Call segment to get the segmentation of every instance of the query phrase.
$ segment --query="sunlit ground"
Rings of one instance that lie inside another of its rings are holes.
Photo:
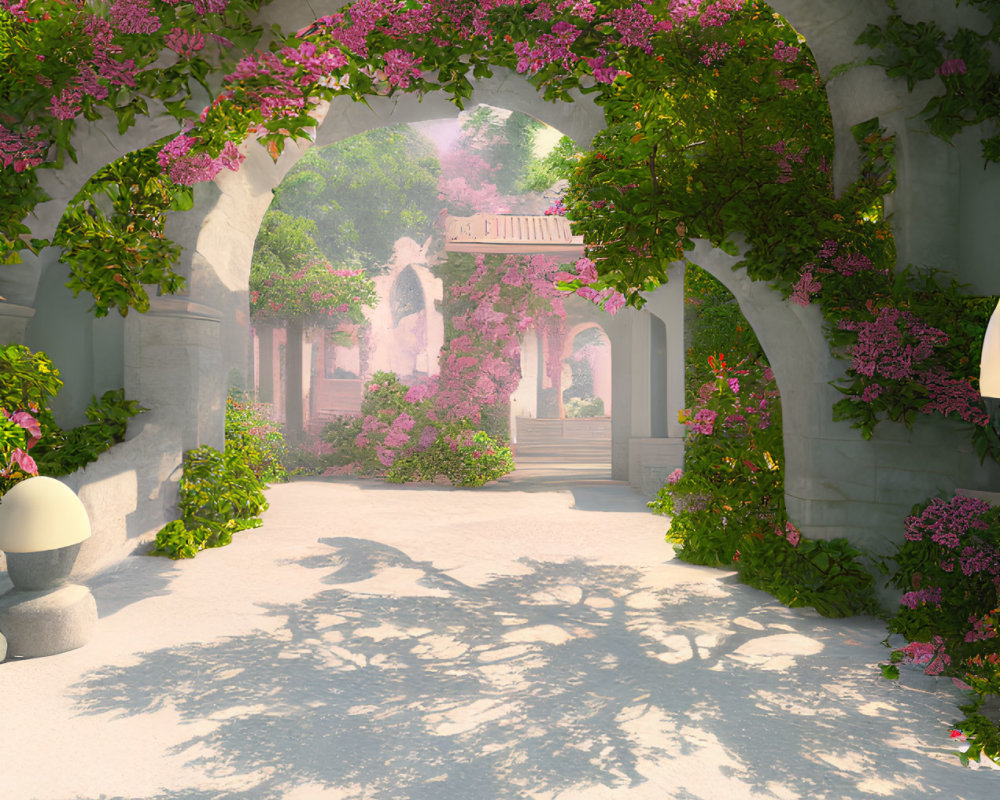
[[[786,610],[768,596],[736,583],[732,574],[677,563],[663,540],[665,521],[644,511],[641,498],[622,485],[594,483],[572,490],[506,483],[483,490],[387,486],[373,482],[302,481],[271,488],[264,526],[187,563],[136,557],[92,583],[102,615],[96,639],[76,652],[0,666],[4,800],[184,799],[374,800],[672,798],[705,800],[875,798],[897,795],[981,800],[998,794],[997,772],[964,769],[948,751],[956,692],[950,684],[910,672],[898,683],[883,681],[875,664],[886,656],[883,624],[871,619],[827,620],[808,610]]]

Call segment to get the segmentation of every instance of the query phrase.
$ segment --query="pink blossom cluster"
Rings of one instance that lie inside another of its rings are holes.
[[[245,157],[233,142],[227,142],[218,156],[214,158],[206,153],[194,153],[190,152],[198,140],[194,137],[190,137],[182,133],[166,144],[157,155],[158,162],[175,184],[189,185],[213,180],[223,168],[236,171]]]
[[[609,19],[621,42],[623,47],[635,47],[648,55],[652,53],[651,35],[662,27],[653,16],[640,2],[628,7],[612,9],[609,14]]]
[[[707,408],[703,408],[696,412],[692,418],[686,422],[691,432],[698,434],[711,435],[714,429],[714,423],[718,415],[717,411]]]
[[[963,59],[958,58],[943,61],[936,69],[936,73],[940,76],[946,76],[958,74],[965,74],[967,71],[967,67]]]
[[[5,9],[17,20],[23,22],[30,22],[34,21],[27,15],[27,8],[28,0],[0,0],[0,7]]]
[[[201,15],[205,15],[213,13],[221,13],[225,11],[228,6],[229,0],[192,0],[193,5],[195,12]],[[175,6],[179,0],[165,0],[163,1]]]
[[[954,378],[942,366],[920,372],[915,377],[928,391],[929,399],[921,409],[924,414],[939,413],[946,416],[956,416],[967,422],[984,428],[989,422],[989,417],[984,408],[981,395],[968,381]]]
[[[699,23],[703,28],[714,27],[722,27],[729,21],[733,13],[741,8],[744,3],[739,0],[717,0],[717,2],[712,3],[704,7],[699,18]]]
[[[92,45],[92,57],[75,64],[77,73],[69,83],[52,96],[47,110],[58,120],[72,120],[82,111],[84,97],[89,96],[101,101],[109,96],[109,86],[134,86],[136,68],[133,59],[120,59],[122,47],[114,43],[115,30],[109,20],[90,14],[83,14],[83,28]],[[49,87],[53,84],[50,79],[38,74],[37,79],[43,85]],[[45,56],[39,53],[39,59],[44,60]]]
[[[906,517],[904,537],[908,541],[922,541],[926,538],[943,547],[953,550],[957,549],[962,538],[972,531],[987,529],[987,524],[981,517],[990,510],[990,504],[981,499],[959,495],[946,502],[943,498],[934,498],[926,508],[918,515]]]
[[[775,527],[775,533],[788,541],[791,546],[795,547],[801,542],[801,533],[791,521],[786,521],[783,529],[779,527]]]
[[[944,639],[940,636],[934,636],[931,643],[911,642],[899,650],[902,655],[902,664],[912,664],[924,666],[926,675],[940,675],[951,662],[951,658],[944,652]]]
[[[773,54],[774,59],[780,61],[790,63],[796,61],[800,49],[792,45],[788,45],[781,40],[774,45]]]
[[[668,13],[674,25],[681,25],[688,20],[696,18],[699,14],[702,6],[706,0],[670,0],[668,7]]]
[[[579,28],[565,21],[559,21],[552,26],[552,33],[540,34],[532,41],[518,41],[513,44],[514,51],[518,58],[517,73],[537,73],[550,64],[559,64],[565,69],[569,69],[579,60],[579,56],[572,52],[571,47],[582,32]]]
[[[826,240],[816,256],[827,264],[817,268],[818,272],[829,274],[835,272],[845,277],[851,277],[855,275],[872,269],[873,265],[870,259],[857,251],[841,250],[839,244],[832,240]]]
[[[793,287],[790,297],[791,302],[801,306],[809,306],[811,299],[811,295],[816,294],[822,289],[822,283],[815,279],[813,272],[815,265],[811,263],[803,267],[800,278]]]
[[[964,636],[964,641],[968,643],[988,640],[997,637],[997,630],[990,620],[978,618],[974,616],[969,616],[968,621],[971,626]]]
[[[810,147],[805,147],[798,151],[790,150],[788,140],[780,140],[776,143],[767,147],[778,156],[778,164],[779,174],[776,182],[780,184],[792,182],[793,178],[795,164],[803,164],[805,155],[809,152]]]
[[[1000,576],[1000,554],[995,547],[980,542],[975,545],[965,545],[959,555],[959,566],[964,576],[969,577],[978,574],[985,573],[996,579]]]
[[[9,477],[17,470],[29,475],[38,475],[37,464],[27,451],[31,449],[41,438],[41,430],[39,422],[33,415],[26,411],[17,411],[10,413],[5,409],[0,409],[0,413],[8,420],[22,428],[27,435],[25,448],[15,447],[10,455],[10,462],[0,468],[0,477]]]
[[[575,262],[576,273],[561,271],[555,273],[554,280],[558,282],[575,282],[579,281],[582,285],[577,288],[574,293],[600,306],[612,316],[624,307],[626,302],[624,296],[613,288],[599,288],[599,278],[596,267],[593,261],[585,256]]]
[[[181,58],[190,58],[205,47],[205,37],[200,31],[190,31],[180,28],[172,28],[170,32],[163,39],[167,47],[173,51]]]
[[[924,605],[932,605],[940,608],[942,596],[942,591],[941,587],[928,587],[905,593],[900,600],[901,605],[911,609],[915,609],[919,606]]]
[[[110,9],[110,18],[116,29],[122,33],[129,34],[149,34],[157,32],[161,26],[161,21],[153,12],[150,6],[150,0],[115,0]]]
[[[852,367],[859,375],[870,377],[878,376],[893,380],[911,380],[916,376],[919,365],[931,356],[935,347],[948,342],[948,336],[942,331],[923,322],[909,311],[888,307],[880,308],[874,321],[840,320],[839,327],[843,330],[857,331],[857,342],[851,347]]]
[[[416,57],[411,53],[397,48],[384,53],[385,70],[386,78],[390,86],[397,86],[401,88],[409,87],[413,78],[421,78],[421,73],[419,66],[423,57]]]
[[[702,64],[709,66],[718,61],[722,60],[732,49],[731,45],[725,42],[715,42],[711,44],[705,44],[701,45],[702,55],[699,60]]]
[[[445,418],[480,421],[482,409],[508,401],[520,379],[520,334],[532,326],[541,327],[546,335],[553,320],[561,320],[566,315],[553,281],[557,266],[553,259],[543,256],[524,257],[512,255],[496,266],[477,255],[475,272],[463,285],[452,287],[452,298],[466,306],[466,310],[453,315],[452,324],[459,335],[453,338],[442,352],[438,392],[435,398],[435,406]],[[561,360],[553,359],[561,371]]]
[[[621,69],[608,65],[606,60],[607,56],[603,55],[596,56],[598,57],[584,59],[590,69],[592,75],[597,83],[611,84],[619,75],[626,74]]]
[[[13,167],[14,171],[19,173],[38,165],[43,162],[45,154],[48,148],[48,143],[40,139],[41,129],[37,125],[28,127],[22,135],[0,125],[0,158],[4,168]]]

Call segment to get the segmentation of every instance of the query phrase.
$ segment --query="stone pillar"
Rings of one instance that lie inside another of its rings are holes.
[[[633,366],[631,352],[633,322],[640,315],[630,309],[624,309],[610,321],[605,328],[611,342],[612,354],[612,401],[614,412],[612,419],[612,479],[620,481],[629,481],[629,443],[632,427],[632,399],[633,387],[632,376]]]
[[[206,444],[221,450],[224,446],[224,428],[226,388],[226,372],[221,364],[220,315],[214,309],[174,297],[152,297],[150,309],[145,315],[131,314],[126,318],[125,355],[125,396],[151,409],[137,419],[142,426],[155,426],[177,431],[182,449],[187,450]]]
[[[256,328],[258,343],[258,375],[257,398],[260,403],[274,404],[274,385],[274,343],[273,328],[269,325],[263,324]]]
[[[630,413],[631,421],[629,433],[631,438],[649,438],[651,434],[651,384],[650,361],[651,357],[650,316],[646,311],[630,313],[632,322],[630,334],[630,345],[627,358],[630,370],[631,395],[630,400]]]
[[[676,264],[671,267],[668,282],[660,287],[648,297],[645,309],[663,321],[667,332],[667,395],[666,399],[667,433],[669,437],[684,438],[685,426],[679,422],[678,414],[685,406],[684,396],[685,384],[684,295],[684,268],[682,264]]]
[[[304,437],[303,424],[303,326],[301,320],[288,321],[285,356],[286,368],[285,399],[285,436],[289,442],[300,442]]]

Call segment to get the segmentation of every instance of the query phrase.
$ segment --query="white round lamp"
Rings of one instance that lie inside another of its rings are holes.
[[[1000,431],[1000,302],[994,311],[988,324],[983,344],[980,368],[980,394],[984,399],[994,430]]]
[[[35,476],[18,483],[0,499],[0,549],[7,553],[29,553],[52,550],[80,543],[91,535],[90,522],[85,508],[76,494],[62,482],[46,476]]]

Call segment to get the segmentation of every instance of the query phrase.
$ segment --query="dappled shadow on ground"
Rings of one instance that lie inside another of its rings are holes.
[[[956,765],[920,753],[928,714],[947,713],[948,697],[883,682],[871,665],[882,630],[875,620],[832,621],[775,605],[768,597],[745,587],[706,578],[702,570],[670,562],[645,571],[573,561],[562,563],[523,562],[523,574],[499,577],[482,586],[469,586],[391,546],[356,538],[329,538],[329,553],[296,562],[324,572],[327,589],[303,602],[268,609],[285,622],[278,631],[147,653],[137,664],[91,672],[75,688],[79,713],[137,715],[172,705],[183,720],[211,722],[175,749],[206,775],[206,785],[163,791],[156,800],[231,800],[328,797],[385,800],[618,797],[611,790],[644,790],[643,797],[709,800],[875,798],[922,785],[928,798],[947,785],[949,799],[990,797],[986,773],[964,773],[968,794],[954,792]],[[858,663],[838,655],[855,648]]]
[[[104,570],[86,581],[96,600],[99,617],[103,618],[111,616],[128,606],[146,599],[167,594],[171,583],[177,572],[175,563],[168,558],[147,556],[153,545],[149,543],[143,546],[141,551]]]

